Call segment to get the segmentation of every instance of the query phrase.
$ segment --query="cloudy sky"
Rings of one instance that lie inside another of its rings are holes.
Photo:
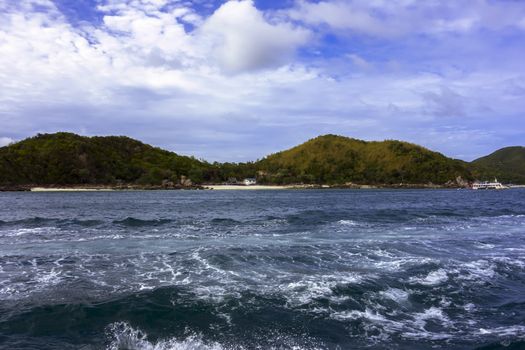
[[[453,157],[470,160],[504,146],[525,144],[525,1],[513,0],[234,0],[230,1],[136,0],[0,0],[0,146],[38,133],[68,131],[86,135],[127,135],[160,147],[212,161],[233,161],[254,160],[272,152],[284,149],[321,134],[332,133],[368,140],[400,139],[420,144]]]

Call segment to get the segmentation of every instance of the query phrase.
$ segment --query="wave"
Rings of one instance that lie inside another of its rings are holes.
[[[439,270],[432,271],[428,273],[425,277],[412,277],[408,280],[412,283],[419,284],[427,286],[433,286],[441,284],[447,281],[449,277],[447,271],[444,269],[437,269]]]
[[[110,342],[106,349],[109,350],[222,350],[231,349],[239,350],[248,349],[289,350],[305,350],[324,349],[328,347],[305,334],[290,335],[280,330],[278,331],[267,329],[256,332],[251,340],[226,338],[220,342],[206,339],[204,335],[186,329],[183,335],[176,337],[169,337],[166,339],[151,340],[147,333],[138,328],[132,326],[127,322],[123,321],[119,321],[109,325],[106,329],[106,333],[107,337]]]
[[[308,324],[314,329],[332,330],[338,344],[355,344],[362,341],[371,342],[384,349],[390,340],[398,338],[411,342],[419,340],[432,341],[437,348],[463,341],[483,343],[497,339],[516,341],[525,335],[525,328],[519,324],[490,328],[495,316],[484,318],[481,313],[485,309],[482,305],[464,304],[473,297],[468,291],[463,297],[444,293],[443,289],[424,290],[413,286],[406,289],[399,283],[393,287],[380,286],[374,281],[361,281],[353,276],[335,275],[329,279],[319,276],[302,279],[294,283],[271,286],[260,285],[244,290],[239,284],[232,290],[217,290],[231,284],[232,280],[224,285],[190,284],[157,288],[141,291],[128,291],[121,294],[109,289],[103,298],[91,304],[63,304],[59,294],[53,306],[48,297],[42,307],[33,308],[22,314],[10,316],[0,327],[7,331],[18,332],[26,323],[37,329],[52,327],[58,333],[65,329],[80,329],[84,332],[96,333],[109,324],[110,349],[160,350],[183,349],[241,349],[246,348],[305,349],[325,347],[310,339],[301,342],[302,334],[286,328],[291,324]],[[47,275],[40,274],[40,283],[53,287],[53,292],[69,290],[64,283],[67,276],[51,269]],[[204,298],[199,287],[206,288],[216,298]],[[523,305],[508,307],[521,312]],[[345,333],[349,329],[353,329],[352,334]],[[289,333],[277,333],[283,329]],[[394,279],[387,283],[394,285]],[[48,314],[55,315],[49,320]]]
[[[15,226],[36,227],[61,226],[67,226],[72,225],[77,226],[90,227],[99,225],[103,223],[102,221],[98,220],[92,220],[70,219],[51,218],[37,217],[30,218],[21,219],[17,220],[5,221],[0,220],[0,227],[11,227]]]
[[[317,226],[336,223],[341,225],[357,223],[364,221],[362,215],[358,212],[339,211],[317,210],[307,210],[287,215],[283,218],[289,225],[300,226]],[[359,221],[352,221],[357,220]]]
[[[413,217],[403,214],[399,215],[395,213],[388,217],[379,217],[375,215],[359,217],[343,212],[330,213],[323,211],[314,211],[310,210],[281,216],[263,216],[242,220],[237,218],[225,217],[181,219],[148,219],[131,216],[121,219],[112,220],[94,218],[87,220],[79,218],[50,218],[37,216],[15,220],[0,220],[0,230],[15,228],[20,229],[28,229],[52,227],[62,231],[80,229],[106,230],[112,226],[121,229],[126,229],[156,227],[175,227],[177,232],[196,231],[207,229],[206,234],[211,235],[234,229],[231,233],[243,235],[248,231],[254,235],[279,235],[293,233],[316,233],[318,237],[333,233],[338,234],[343,238],[349,238],[348,234],[357,235],[363,235],[380,230],[383,235],[399,236],[402,229],[403,235],[412,236],[421,234],[430,230],[434,231],[448,232],[463,231],[467,233],[474,230],[480,229],[484,232],[495,226],[502,227],[508,227],[508,232],[513,232],[525,222],[525,215],[511,214],[497,216],[467,217],[460,218],[440,217],[434,215]],[[494,242],[486,242],[482,239],[478,239],[475,248],[490,250],[495,248]],[[6,235],[11,236],[24,235],[20,232]]]
[[[229,218],[214,218],[209,222],[213,225],[224,226],[228,226],[242,224],[242,222]]]
[[[173,220],[167,219],[155,219],[149,220],[145,219],[141,219],[133,217],[127,217],[126,219],[120,220],[114,220],[113,223],[119,225],[127,227],[144,227],[153,226],[151,227],[165,225],[170,223],[174,221]]]
[[[155,342],[148,341],[147,334],[139,329],[132,328],[127,322],[116,322],[107,327],[107,332],[111,343],[107,346],[107,350],[222,350],[227,348],[216,342],[205,342],[201,336],[191,335],[182,340],[174,339],[162,340]],[[237,349],[242,349],[237,347]]]

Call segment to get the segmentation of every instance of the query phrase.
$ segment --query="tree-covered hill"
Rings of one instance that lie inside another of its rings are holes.
[[[260,174],[266,174],[265,178],[268,183],[294,183],[298,182],[309,183],[343,184],[348,182],[374,184],[392,184],[401,183],[424,184],[431,182],[435,184],[444,184],[460,176],[466,180],[473,179],[464,162],[448,158],[443,155],[413,144],[397,141],[370,142],[334,135],[327,135],[317,137],[291,149],[271,155],[256,163],[257,169],[261,170]]]
[[[500,149],[488,155],[475,160],[470,163],[472,172],[478,179],[485,180],[492,180],[495,176],[500,181],[508,183],[525,184],[525,147],[516,146],[514,147],[508,147]]]
[[[335,135],[319,136],[291,149],[270,155],[256,162],[240,163],[210,163],[157,148],[124,136],[86,137],[64,132],[52,134],[43,134],[0,148],[0,187],[23,185],[118,185],[157,186],[168,184],[188,184],[187,178],[196,184],[219,183],[235,178],[239,180],[248,177],[256,177],[259,183],[276,184],[322,184],[343,185],[348,183],[361,184],[449,184],[460,177],[464,180],[484,179],[495,176],[506,182],[525,183],[525,151],[523,147],[506,148],[470,163],[452,159],[414,144],[398,141],[369,142]]]
[[[208,168],[208,164],[190,157],[181,156],[174,153],[150,146],[127,137],[119,136],[97,137],[85,137],[70,133],[61,132],[54,134],[40,134],[36,136],[8,146],[0,148],[0,185],[33,184],[45,185],[58,184],[110,184],[123,183],[146,184],[160,184],[164,179],[175,182],[180,181],[180,175],[193,176],[198,180],[202,180],[203,169]]]

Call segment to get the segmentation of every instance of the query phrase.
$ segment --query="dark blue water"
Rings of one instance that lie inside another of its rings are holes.
[[[0,348],[7,349],[418,349],[525,349],[525,190],[488,191],[422,190],[310,190],[306,191],[189,191],[66,193],[0,193]]]

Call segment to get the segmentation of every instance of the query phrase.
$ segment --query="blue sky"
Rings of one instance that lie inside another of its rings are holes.
[[[212,161],[238,161],[253,160],[300,143],[321,134],[332,133],[368,140],[399,139],[417,143],[456,158],[471,160],[505,146],[525,145],[525,2],[510,0],[323,0],[242,1],[126,0],[0,0],[0,146],[43,132],[69,131],[85,135],[127,135],[160,147]]]

